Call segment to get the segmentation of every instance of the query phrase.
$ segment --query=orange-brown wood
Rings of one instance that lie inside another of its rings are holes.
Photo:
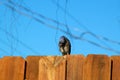
[[[24,80],[24,76],[25,64],[25,60],[23,58],[19,57],[5,57],[1,59],[0,62],[0,80]]]
[[[39,66],[39,61],[41,57],[42,56],[28,56],[26,59],[26,63],[27,61],[26,66],[26,80],[38,80]]]
[[[105,55],[88,55],[86,59],[85,60],[84,67],[83,76],[83,80],[110,80],[110,76],[111,70],[110,72],[111,68],[111,62],[109,57]]]
[[[65,76],[66,76],[65,72],[66,68],[66,61],[63,57],[51,56],[47,56],[49,57],[45,57],[41,59],[40,58],[39,65],[39,80],[65,80]]]
[[[112,80],[120,80],[120,56],[113,56],[111,57],[112,65],[111,64],[112,70],[111,68],[112,71],[111,76]]]
[[[67,77],[66,75],[67,79],[68,80],[83,80],[83,66],[84,60],[84,56],[80,55],[71,55],[69,56],[68,54],[67,59]]]
[[[62,57],[64,56],[28,56],[26,59],[26,60],[20,57],[6,57],[0,58],[0,80],[120,80],[120,56],[115,56],[109,57],[105,55],[93,55],[91,54],[86,57],[85,57],[81,55],[69,55]]]

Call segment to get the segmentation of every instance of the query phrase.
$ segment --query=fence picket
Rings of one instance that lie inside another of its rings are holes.
[[[66,61],[63,57],[53,56],[47,56],[49,57],[45,57],[41,59],[40,58],[39,65],[39,80],[65,80],[65,76],[66,76],[65,72],[66,68]]]
[[[112,70],[111,68],[112,71],[111,76],[112,80],[120,80],[120,56],[112,56],[111,58],[112,62],[112,66],[111,64]]]
[[[83,66],[84,60],[84,56],[80,55],[70,55],[72,56],[67,56],[67,80],[83,80]]]
[[[41,58],[41,56],[28,56],[26,59],[27,64],[26,65],[26,80],[38,80],[39,66],[39,61]]]
[[[3,57],[5,58],[1,58],[0,61],[0,80],[24,80],[24,76],[25,64],[25,60],[23,58],[19,57]]]
[[[111,70],[110,72],[111,68],[111,62],[108,56],[104,55],[88,55],[86,58],[84,65],[83,80],[110,80],[110,76]]]

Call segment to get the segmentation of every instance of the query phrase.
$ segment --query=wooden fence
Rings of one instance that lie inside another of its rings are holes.
[[[120,80],[120,56],[113,56],[109,57],[105,55],[95,55],[91,54],[86,57],[85,57],[81,55],[72,55],[63,57],[61,56],[29,56],[25,59],[24,59],[20,57],[9,57],[9,56],[1,58],[0,61],[0,80]]]

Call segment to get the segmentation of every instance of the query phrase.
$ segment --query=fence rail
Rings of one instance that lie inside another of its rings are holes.
[[[89,55],[85,57],[82,55],[76,55],[60,56],[29,56],[25,59],[24,59],[21,57],[13,57],[7,56],[0,59],[0,80],[120,80],[120,56],[112,56],[110,57],[106,55],[97,55],[89,54]]]

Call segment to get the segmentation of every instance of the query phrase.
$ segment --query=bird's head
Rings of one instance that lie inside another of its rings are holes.
[[[63,43],[65,42],[65,36],[61,36],[60,38],[60,42]]]
[[[66,37],[65,36],[61,36],[59,42],[60,47],[61,46],[65,45],[66,41]]]

